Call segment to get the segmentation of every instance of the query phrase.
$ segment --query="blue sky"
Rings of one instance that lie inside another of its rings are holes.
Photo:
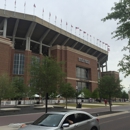
[[[30,14],[35,15],[38,17],[42,18],[47,21],[59,27],[61,27],[61,18],[62,20],[62,29],[67,30],[67,31],[73,33],[75,36],[75,27],[79,27],[82,31],[76,31],[76,35],[87,40],[87,34],[89,35],[88,38],[88,42],[90,39],[90,34],[91,36],[91,43],[96,45],[97,43],[97,39],[109,45],[110,47],[108,62],[108,71],[118,71],[118,67],[117,66],[118,62],[122,59],[124,52],[121,51],[123,47],[127,45],[127,39],[121,41],[121,40],[117,41],[116,39],[112,39],[112,35],[111,32],[112,32],[116,29],[117,25],[117,21],[112,20],[110,21],[102,22],[101,19],[105,17],[107,13],[111,12],[111,7],[114,6],[114,2],[118,2],[120,0],[80,0],[82,1],[76,0],[26,0],[24,1],[20,0],[16,0],[16,9],[15,6],[15,0],[0,0],[1,1],[0,8],[2,9],[7,8],[5,9],[10,10]],[[124,79],[124,74],[120,73],[120,79],[122,80],[122,84],[124,87],[127,92],[130,86],[129,80],[129,77],[125,78]],[[36,7],[34,11],[34,3]],[[85,31],[86,35],[82,32]],[[49,14],[51,15],[49,20]],[[73,28],[70,28],[72,24]],[[26,6],[23,5],[26,3]],[[6,1],[6,5],[5,7],[5,3]],[[67,25],[66,27],[66,23],[67,21]],[[106,49],[105,47],[104,45],[104,49]],[[44,9],[44,14],[43,12]]]

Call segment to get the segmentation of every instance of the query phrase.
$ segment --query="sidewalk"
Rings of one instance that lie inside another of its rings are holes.
[[[17,123],[15,124],[10,124],[6,126],[0,126],[0,130],[18,130],[23,123]]]

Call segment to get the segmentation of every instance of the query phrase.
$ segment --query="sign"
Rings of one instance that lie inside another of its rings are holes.
[[[80,57],[79,58],[78,57],[79,61],[87,64],[90,64],[90,61],[86,59],[84,59]]]

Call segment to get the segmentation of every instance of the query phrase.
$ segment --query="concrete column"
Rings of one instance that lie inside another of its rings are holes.
[[[100,67],[100,62],[98,62],[99,72],[99,78],[101,78],[101,74]]]
[[[106,64],[106,71],[108,71],[107,65],[107,61]]]
[[[30,37],[28,37],[28,49],[30,52]]]
[[[50,46],[48,49],[48,55],[50,58],[51,55]]]
[[[15,36],[13,35],[12,43],[13,45],[13,49],[15,45]]]
[[[30,37],[26,37],[26,50],[30,50]]]
[[[28,37],[26,37],[26,50],[28,50]]]
[[[40,42],[40,52],[38,53],[42,54],[42,42]]]
[[[4,22],[3,33],[3,37],[6,38],[7,25],[7,18],[5,18]]]

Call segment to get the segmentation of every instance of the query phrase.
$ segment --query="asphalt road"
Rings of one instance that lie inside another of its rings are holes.
[[[35,120],[43,114],[44,113],[29,113],[31,114],[26,114],[14,115],[4,116],[0,116],[0,126],[8,125],[12,123],[18,123],[31,122]]]
[[[130,113],[125,114],[119,115],[117,116],[109,117],[101,119],[100,120],[100,126],[101,130],[130,130]]]
[[[31,122],[35,120],[43,114],[45,112],[42,112],[38,113],[32,113],[26,114],[14,115],[0,116],[0,126],[9,125],[11,123],[20,123],[27,122]],[[92,113],[96,113],[105,112],[109,111],[109,107],[105,108],[96,108],[83,110],[86,111],[92,114]],[[128,111],[130,110],[130,106],[129,105],[127,106],[121,106],[113,107],[112,110],[115,111]],[[107,124],[108,122],[108,125],[110,121],[110,123],[114,122],[114,117],[111,117],[110,120],[106,120],[106,122],[102,122],[105,120],[103,119],[101,119],[101,125],[102,129],[100,130],[108,130],[103,127],[106,127],[107,128],[105,124]],[[118,116],[120,117],[121,116],[122,118],[122,115]],[[111,129],[114,130],[116,129]],[[110,126],[109,124],[108,126]],[[113,125],[114,127],[114,124]]]

